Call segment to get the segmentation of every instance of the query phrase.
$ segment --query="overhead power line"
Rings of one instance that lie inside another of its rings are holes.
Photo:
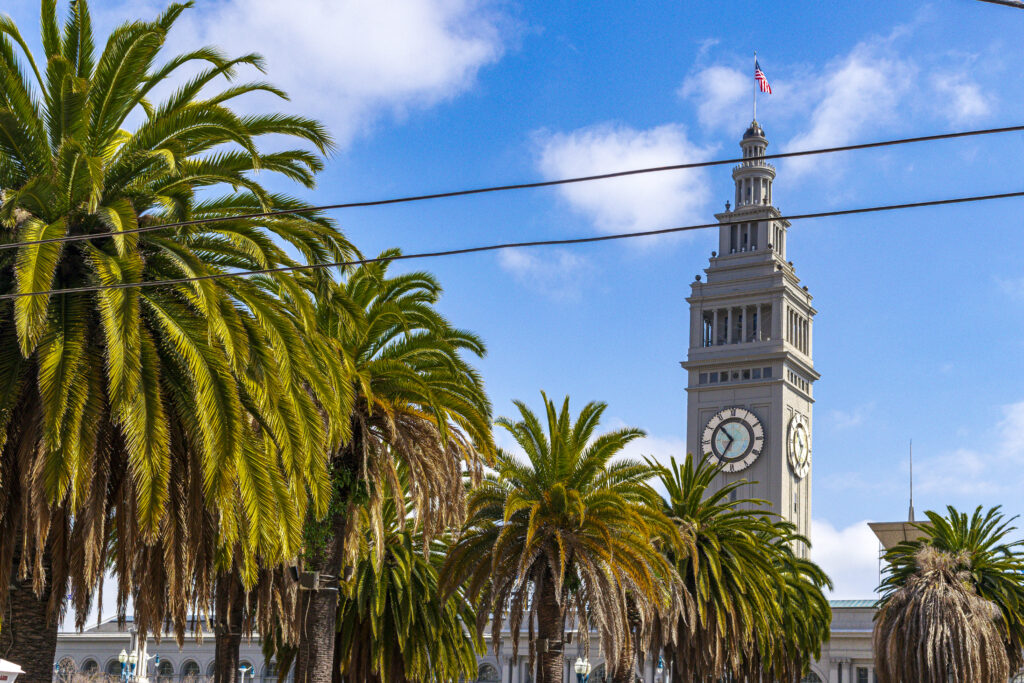
[[[432,258],[519,248],[584,244],[652,236],[747,223],[755,219],[748,217],[743,219],[635,232],[576,238],[514,242],[391,256],[325,263],[284,266],[263,269],[216,273],[201,276],[161,280],[120,283],[112,285],[100,285],[0,295],[0,301],[25,297],[94,292],[109,290],[164,286],[219,279],[362,265],[385,261],[395,261]],[[1024,197],[1024,191],[954,198],[790,215],[755,220],[780,220],[791,221],[909,209],[970,203],[1000,199]]]
[[[150,232],[158,230],[239,220],[247,220],[289,215],[297,215],[335,210],[381,206],[437,199],[564,185],[645,174],[707,167],[748,162],[750,158],[733,158],[644,168],[593,175],[534,182],[484,187],[429,194],[414,195],[383,199],[330,204],[292,209],[250,213],[231,216],[197,219],[139,227],[114,233],[96,233],[64,236],[39,240],[0,244],[0,251],[26,246],[94,240],[118,235],[122,236]],[[974,130],[898,139],[765,155],[756,159],[764,161],[869,149],[924,142],[1024,131],[1024,125]]]
[[[1024,9],[1024,3],[1019,0],[980,0],[983,2],[987,2],[993,4],[997,4],[1016,8],[1020,9]]]

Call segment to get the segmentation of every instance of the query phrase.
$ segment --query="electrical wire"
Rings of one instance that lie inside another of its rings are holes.
[[[1017,0],[980,0],[983,2],[987,2],[993,4],[997,4],[1015,8],[1020,9],[1024,9],[1024,2]]]
[[[95,285],[61,289],[0,295],[0,301],[33,296],[42,296],[173,285],[219,279],[363,265],[375,263],[441,257],[520,248],[585,244],[616,240],[637,238],[734,225],[763,220],[768,221],[791,221],[960,204],[1011,198],[1024,197],[1024,191],[953,198],[800,214],[772,216],[768,218],[752,217],[728,221],[659,229],[645,231],[575,238],[514,242],[444,250],[345,261],[287,266],[209,274],[201,276],[159,280],[118,283],[110,285]]]
[[[635,169],[594,175],[533,182],[485,187],[429,194],[413,195],[393,198],[321,205],[294,209],[265,211],[221,217],[213,217],[144,226],[114,233],[96,233],[64,236],[37,240],[0,244],[0,251],[27,246],[83,241],[150,232],[158,230],[239,220],[248,220],[288,215],[297,215],[344,209],[372,207],[491,193],[556,186],[645,174],[749,162],[751,158],[742,157]],[[869,149],[924,142],[1024,131],[1024,124],[1006,127],[974,130],[856,144],[825,148],[771,154],[755,157],[759,161],[764,161]]]

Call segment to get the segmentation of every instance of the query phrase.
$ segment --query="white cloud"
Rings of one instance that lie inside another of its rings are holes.
[[[751,95],[751,78],[736,69],[721,65],[714,65],[703,69],[687,77],[678,91],[679,96],[694,102],[697,107],[698,118],[702,126],[709,129],[719,129],[736,130],[745,124],[746,110],[740,103]]]
[[[1011,298],[1020,301],[1024,301],[1024,278],[999,278],[996,282],[1002,291]]]
[[[944,113],[952,124],[962,124],[972,122],[984,117],[991,112],[992,105],[991,98],[981,90],[981,85],[969,79],[965,73],[948,72],[934,75],[932,81],[933,85],[938,94],[938,101],[944,104]]]
[[[369,0],[227,0],[221,3],[201,3],[198,9],[185,12],[171,36],[171,50],[182,51],[203,44],[214,44],[234,56],[256,51],[266,58],[267,80],[288,92],[293,102],[273,106],[317,116],[327,124],[341,146],[345,146],[385,115],[403,116],[411,109],[429,107],[471,89],[479,70],[501,58],[511,21],[488,3],[469,0],[394,0],[386,3]]]
[[[858,406],[850,410],[832,410],[827,413],[827,420],[834,428],[839,430],[852,428],[862,425],[874,408],[874,402]]]
[[[831,65],[816,83],[807,85],[821,92],[818,102],[811,114],[808,129],[794,137],[786,146],[787,151],[839,146],[853,142],[897,119],[914,84],[917,67],[912,61],[889,53],[879,44],[861,43],[848,55]],[[787,160],[787,173],[803,175],[820,166],[822,159],[817,157],[804,157]]]
[[[990,496],[999,492],[1006,483],[1002,478],[993,476],[991,457],[972,449],[960,448],[948,453],[933,457],[920,459],[915,470],[915,490],[925,494],[929,493],[944,496]]]
[[[702,169],[647,174],[559,186],[558,191],[575,210],[588,217],[599,231],[607,233],[641,231],[706,221],[705,207],[710,197],[710,188],[707,173]],[[666,125],[646,130],[637,130],[624,125],[601,124],[567,133],[540,132],[535,135],[539,150],[538,166],[546,178],[593,175],[615,171],[692,162],[708,158],[712,150],[700,147],[689,140],[683,127],[678,125]]]
[[[586,258],[565,249],[546,250],[522,248],[524,249],[504,249],[499,252],[498,258],[500,266],[515,277],[522,285],[556,299],[576,299],[581,293],[586,275],[590,268],[590,263]]]
[[[1001,447],[1003,454],[1010,458],[1017,459],[1024,458],[1024,401],[1002,407],[1004,416],[999,425],[1001,436]]]
[[[843,529],[838,529],[826,520],[814,519],[812,523],[812,539],[811,558],[823,568],[833,581],[833,589],[830,594],[831,599],[869,599],[875,597],[875,590],[879,582],[879,545],[866,520],[855,523]]]
[[[915,488],[924,493],[977,497],[981,496],[1004,495],[1017,491],[1023,482],[1019,473],[1019,466],[1024,457],[1024,401],[1002,406],[1002,419],[989,430],[993,436],[985,442],[990,444],[990,450],[984,452],[974,449],[962,448],[931,458],[921,459],[920,466],[915,468]]]

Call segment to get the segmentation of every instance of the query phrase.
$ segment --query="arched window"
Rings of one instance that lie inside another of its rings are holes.
[[[501,677],[497,669],[492,665],[488,663],[485,663],[479,666],[476,682],[479,683],[500,683]]]
[[[278,667],[276,663],[270,662],[265,665],[262,676],[263,683],[277,683],[278,679]]]
[[[120,677],[122,667],[120,663],[116,659],[112,659],[108,661],[105,670],[105,674],[112,676]]]
[[[1011,680],[1011,683],[1024,683],[1024,671],[1021,671],[1014,676]]]
[[[207,668],[207,676],[211,678],[215,677],[215,670],[216,662],[211,660]]]
[[[195,661],[189,660],[184,663],[181,670],[181,679],[184,681],[189,680],[194,681],[199,678],[201,671],[200,667]]]
[[[172,663],[166,660],[162,660],[159,665],[157,671],[157,683],[172,683],[174,675],[174,668]]]
[[[87,659],[83,664],[81,670],[82,673],[88,675],[94,675],[99,673],[99,666],[96,660],[91,659]]]
[[[801,681],[801,683],[822,683],[822,679],[813,671],[807,674]]]
[[[71,683],[75,673],[77,673],[77,668],[74,661],[71,657],[64,657],[59,662],[55,671],[55,680],[59,683]]]

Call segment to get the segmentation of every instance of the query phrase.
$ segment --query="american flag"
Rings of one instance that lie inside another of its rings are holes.
[[[761,92],[771,94],[771,87],[760,67],[756,59],[755,60],[755,78],[759,86]]]

